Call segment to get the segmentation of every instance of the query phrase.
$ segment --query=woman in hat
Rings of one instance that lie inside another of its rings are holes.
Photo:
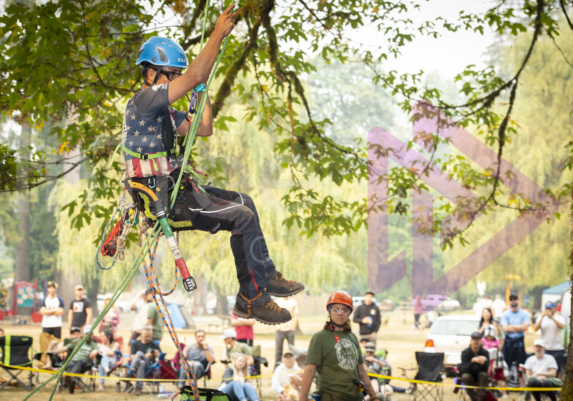
[[[351,331],[349,317],[353,310],[352,296],[344,291],[336,291],[330,296],[326,306],[329,315],[329,319],[322,330],[317,333],[312,337],[308,350],[306,364],[301,389],[301,400],[307,399],[311,384],[317,371],[319,374],[318,387],[322,401],[359,401],[363,399],[362,392],[366,392],[371,400],[378,399],[370,382],[357,338]]]

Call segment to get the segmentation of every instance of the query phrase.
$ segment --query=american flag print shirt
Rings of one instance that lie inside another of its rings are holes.
[[[168,91],[168,83],[149,87],[135,94],[127,103],[124,117],[122,143],[129,150],[136,153],[149,155],[166,151],[162,139],[162,127],[165,107],[169,106]],[[128,178],[142,178],[154,176],[166,176],[180,166],[170,164],[167,156],[144,160],[140,159],[123,152],[125,160]],[[170,107],[170,113],[175,133],[177,128],[184,120],[186,115],[182,112],[174,111]]]

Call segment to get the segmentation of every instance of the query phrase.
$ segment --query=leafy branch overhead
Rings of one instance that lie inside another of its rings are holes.
[[[462,127],[474,127],[497,152],[499,162],[505,147],[520,130],[511,116],[525,69],[537,44],[544,36],[554,40],[561,33],[559,20],[566,20],[565,29],[573,29],[569,15],[573,1],[498,1],[484,14],[461,13],[454,22],[441,18],[416,24],[407,15],[421,7],[425,1],[342,0],[313,2],[296,0],[277,3],[273,0],[239,0],[237,26],[230,39],[211,94],[217,129],[232,129],[234,118],[222,114],[231,93],[237,94],[245,109],[245,120],[256,122],[259,128],[274,131],[280,138],[274,150],[283,160],[282,167],[290,172],[293,184],[282,200],[289,214],[283,223],[302,227],[307,234],[339,235],[357,230],[367,222],[368,210],[367,198],[356,201],[335,198],[303,184],[310,179],[329,180],[340,186],[368,181],[367,146],[356,133],[354,141],[342,141],[329,134],[332,120],[314,117],[305,77],[317,71],[310,58],[318,56],[326,62],[360,63],[372,71],[374,84],[390,90],[401,108],[410,115],[416,102],[432,104]],[[113,200],[120,194],[119,174],[124,166],[116,160],[110,168],[106,165],[121,137],[123,105],[141,85],[140,70],[134,65],[140,46],[151,35],[164,35],[178,39],[192,61],[198,52],[206,0],[150,2],[97,0],[78,1],[62,0],[30,6],[13,2],[0,19],[0,110],[19,123],[37,129],[49,126],[50,134],[56,136],[61,147],[54,150],[49,163],[63,163],[72,149],[83,155],[74,167],[84,164],[90,172],[90,192],[66,206],[76,217],[72,223],[78,228],[90,220],[89,214],[104,215],[108,210],[97,205],[100,199]],[[380,70],[385,60],[399,56],[402,47],[424,35],[439,40],[440,31],[458,32],[466,30],[483,34],[486,29],[494,29],[499,36],[529,35],[531,41],[518,69],[505,77],[490,67],[480,70],[470,64],[455,79],[465,100],[460,105],[446,101],[441,90],[423,84],[423,74]],[[433,162],[471,189],[481,193],[480,202],[464,206],[463,215],[470,219],[497,206],[513,208],[521,213],[532,209],[525,199],[503,200],[499,163],[484,175],[459,156],[437,158],[438,147],[448,143],[437,135],[428,136]],[[12,191],[37,186],[64,175],[51,173],[47,155],[23,148],[16,149],[0,145],[0,191]],[[391,213],[409,214],[408,193],[421,187],[420,177],[428,173],[429,165],[395,169],[385,178],[389,184],[388,207]],[[348,38],[348,32],[368,25],[377,28],[379,47],[367,47]],[[209,6],[205,34],[208,39],[224,4],[216,3]],[[454,210],[446,203],[435,215],[438,223]],[[239,78],[247,74],[256,78],[256,83],[246,87]],[[445,235],[449,246],[461,232]],[[566,193],[565,188],[551,194],[560,200]],[[572,156],[565,161],[564,169],[572,169]],[[175,107],[187,108],[184,99]],[[16,168],[25,159],[26,169]],[[213,173],[221,170],[214,164]]]

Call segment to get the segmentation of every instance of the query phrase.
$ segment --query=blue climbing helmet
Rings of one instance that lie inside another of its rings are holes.
[[[148,39],[141,47],[136,63],[136,66],[146,62],[157,66],[174,67],[183,69],[187,68],[187,58],[183,48],[177,43],[171,39],[167,38],[154,36]]]

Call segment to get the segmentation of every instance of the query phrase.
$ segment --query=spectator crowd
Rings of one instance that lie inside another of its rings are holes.
[[[289,310],[292,320],[275,327],[275,354],[271,387],[276,401],[297,401],[309,397],[312,380],[318,374],[318,388],[322,400],[362,400],[361,390],[367,400],[389,400],[393,394],[412,392],[414,387],[400,387],[392,385],[389,380],[378,376],[392,376],[392,367],[388,361],[389,350],[378,347],[380,337],[381,313],[374,300],[375,293],[368,291],[360,305],[354,305],[351,297],[342,290],[332,294],[327,304],[328,320],[324,328],[313,336],[307,350],[295,347],[299,310],[297,302],[292,296],[279,299],[280,306]],[[62,338],[63,315],[66,308],[64,301],[57,293],[58,284],[50,280],[47,284],[47,295],[39,307],[42,316],[41,353],[42,369],[58,370],[69,357],[66,372],[79,374],[91,371],[100,375],[98,390],[104,391],[105,378],[113,374],[134,380],[127,381],[123,390],[137,396],[143,394],[146,379],[167,367],[172,371],[173,382],[181,389],[187,384],[187,377],[178,353],[169,361],[160,346],[164,330],[163,320],[154,303],[151,291],[147,290],[131,301],[130,308],[135,315],[129,340],[125,344],[118,332],[121,310],[113,306],[95,330],[90,334],[94,310],[81,285],[75,287],[75,297],[68,305],[68,338]],[[477,301],[473,309],[479,319],[468,345],[461,353],[461,363],[455,368],[460,382],[467,386],[466,390],[471,400],[482,401],[487,398],[488,387],[507,387],[511,376],[517,380],[519,387],[541,388],[530,393],[538,401],[544,395],[555,401],[558,393],[552,389],[561,386],[564,360],[564,346],[560,335],[566,323],[553,302],[546,302],[543,310],[534,322],[529,312],[521,308],[518,296],[512,293],[507,306],[500,295],[493,301],[486,297]],[[258,401],[257,382],[253,377],[261,373],[261,363],[266,363],[255,343],[254,320],[231,315],[231,327],[225,330],[219,339],[224,348],[218,359],[204,329],[195,329],[194,340],[183,348],[183,355],[192,368],[196,379],[210,378],[211,366],[218,361],[226,366],[218,389],[229,395],[231,400]],[[415,328],[421,328],[420,316],[425,312],[419,295],[412,300]],[[525,344],[525,335],[530,328],[541,334],[528,354]],[[78,387],[78,378],[65,375],[62,385],[72,394]],[[351,331],[351,321],[359,326],[357,336]],[[105,295],[104,305],[110,301],[111,295]],[[503,390],[499,395],[507,399],[508,393]],[[84,343],[77,349],[83,338]]]

